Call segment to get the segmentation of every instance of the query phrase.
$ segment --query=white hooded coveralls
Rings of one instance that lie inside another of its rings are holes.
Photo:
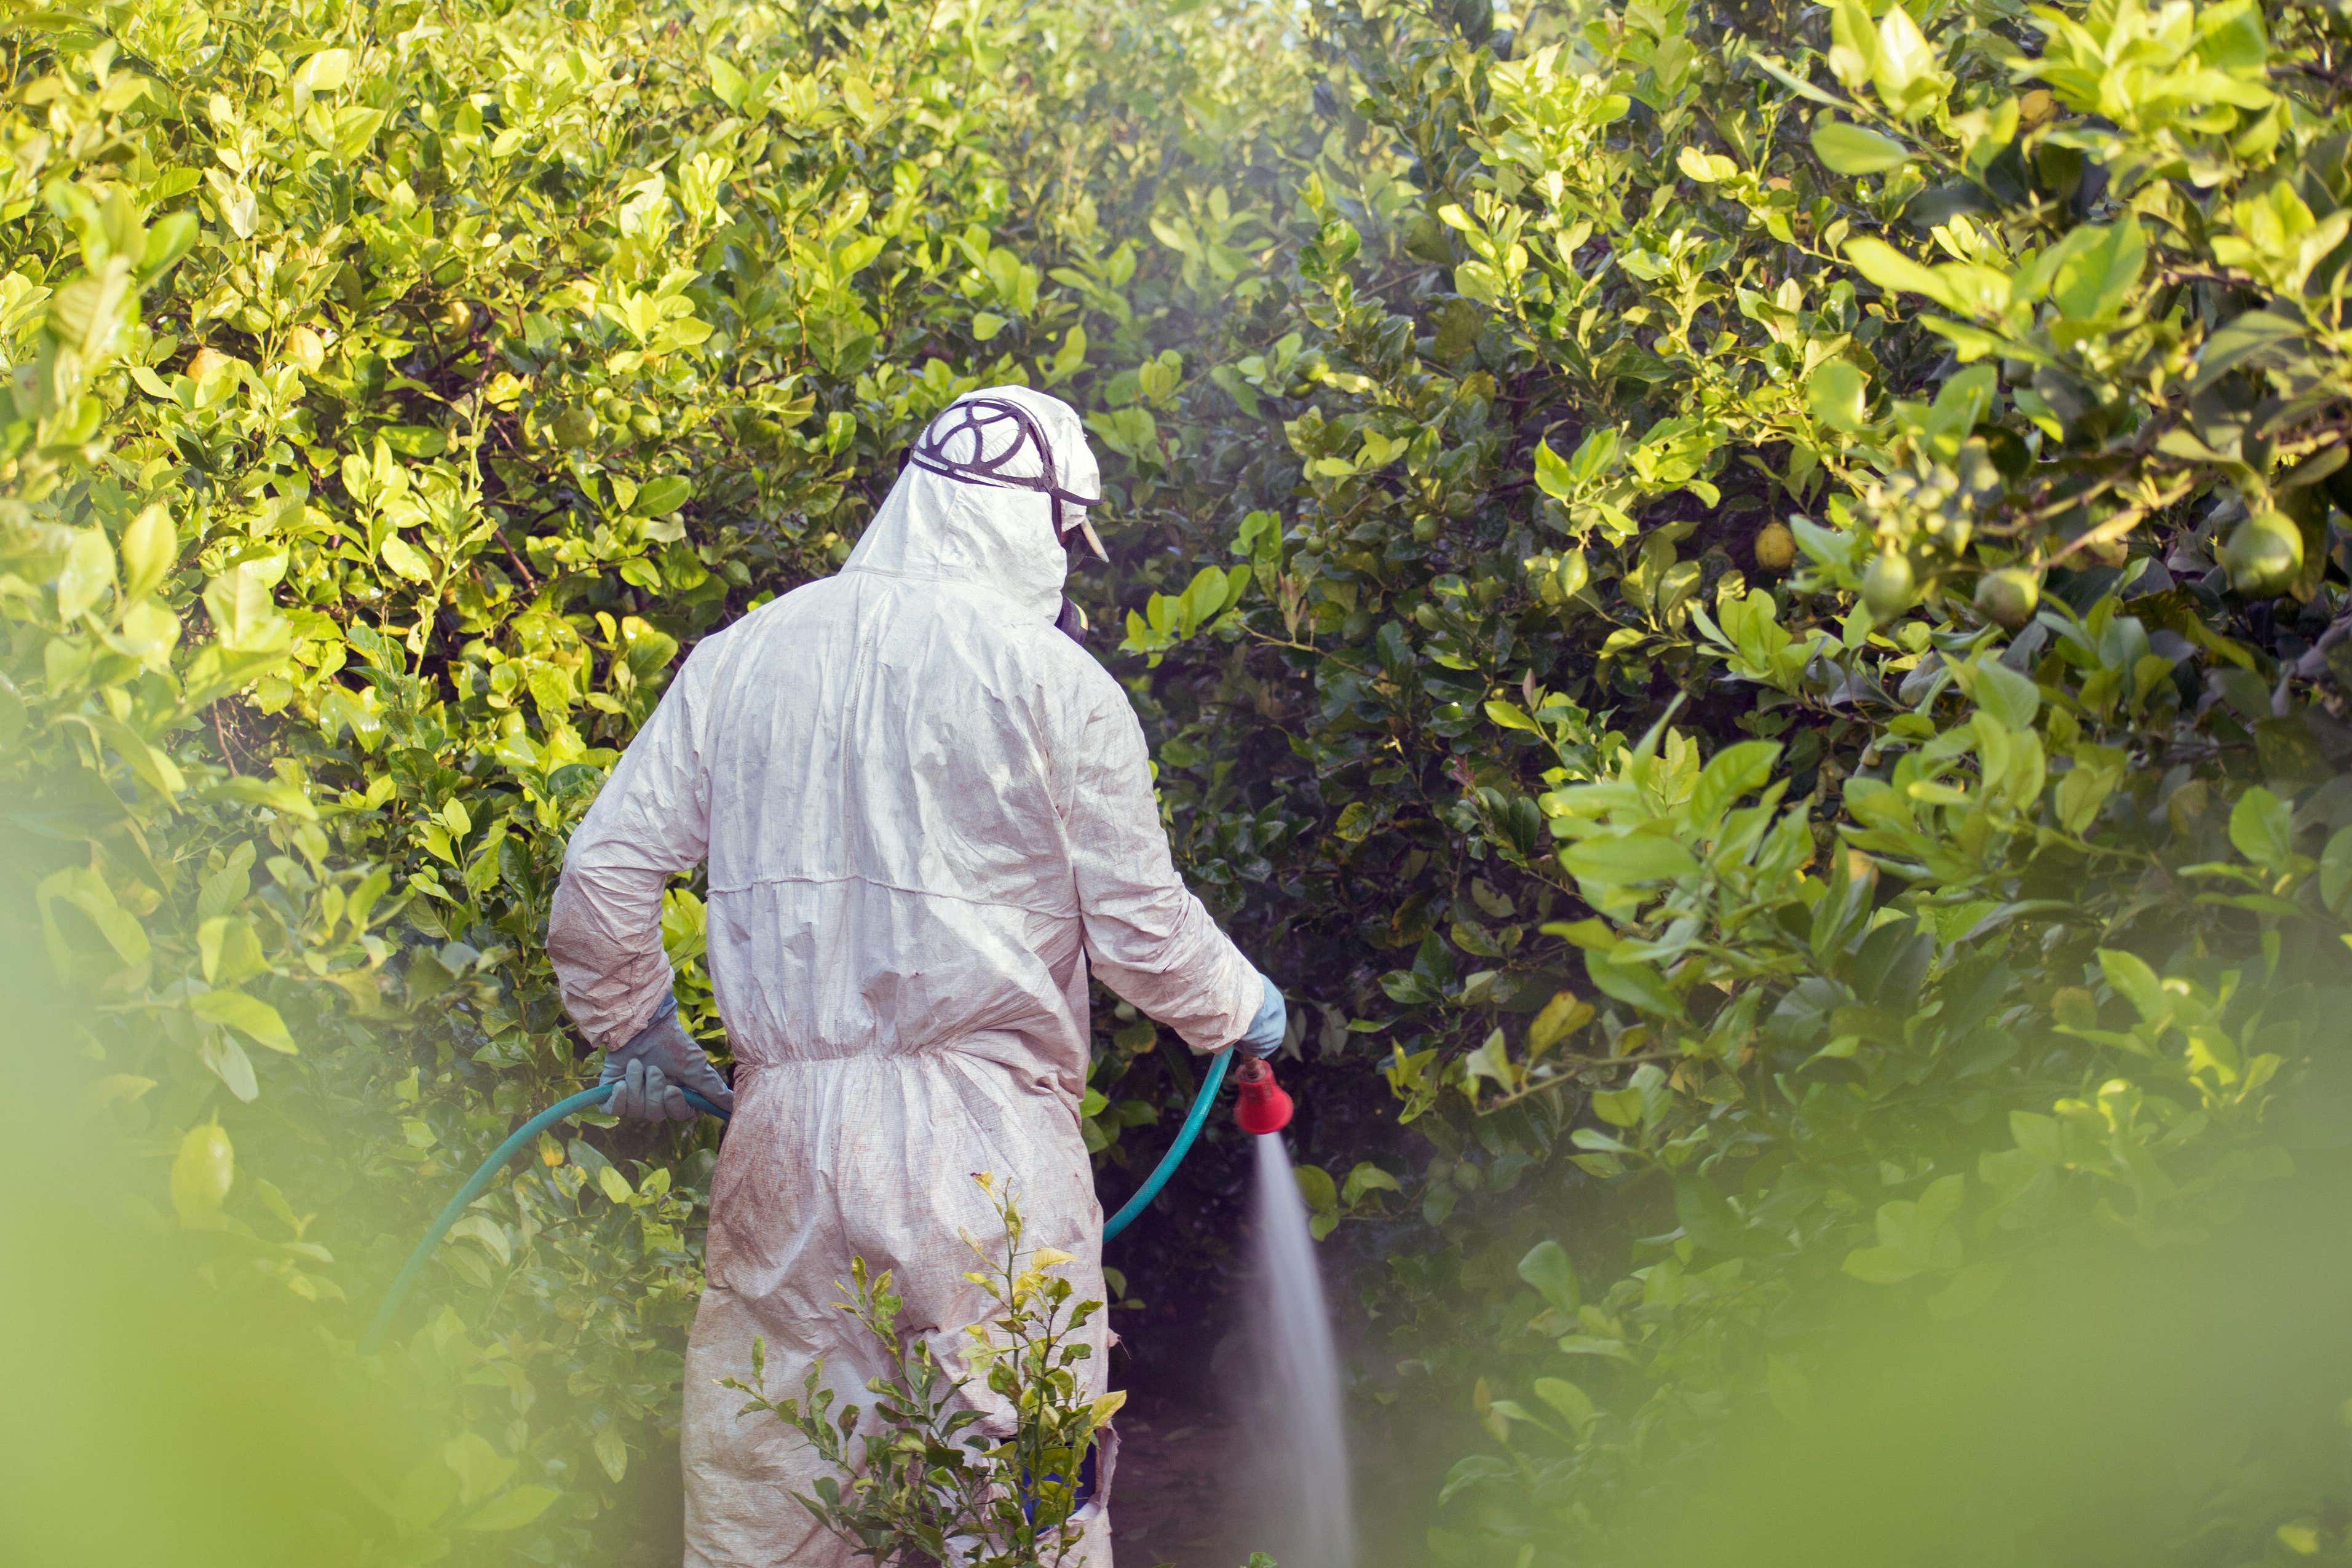
[[[772,1415],[743,1416],[725,1377],[750,1378],[752,1340],[765,1340],[768,1392],[796,1395],[814,1357],[841,1399],[871,1406],[865,1381],[894,1371],[836,1308],[853,1256],[895,1271],[908,1329],[960,1366],[965,1327],[987,1316],[964,1238],[1002,1236],[973,1172],[1011,1183],[1033,1245],[1066,1250],[1079,1299],[1102,1299],[1101,1226],[1079,1111],[1088,1062],[1088,972],[1203,1052],[1227,1047],[1245,1031],[1264,997],[1258,974],[1178,879],[1160,821],[1141,727],[1118,682],[1054,625],[1067,567],[1044,495],[958,480],[909,466],[837,575],[804,585],[699,642],[571,839],[547,945],[571,1014],[595,1046],[626,1043],[671,990],[659,919],[667,879],[708,861],[708,963],[733,1054],[737,1103],[714,1178],[705,1289],[688,1344],[683,1426],[688,1568],[827,1568],[856,1560],[794,1500],[823,1471],[804,1442]],[[973,395],[1022,401],[1047,433],[1066,485],[1094,494],[1095,467],[1076,414],[1058,399],[1016,386]],[[1108,1568],[1108,1522],[1097,1503],[1077,1563]],[[1089,1374],[1101,1393],[1109,1336],[1097,1313]]]

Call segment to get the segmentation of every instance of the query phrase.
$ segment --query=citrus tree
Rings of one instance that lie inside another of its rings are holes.
[[[1318,9],[1331,140],[1300,186],[1290,273],[1198,393],[1201,416],[1265,458],[1220,576],[1170,581],[1127,624],[1182,750],[1197,861],[1281,887],[1280,928],[1336,1061],[1378,1066],[1427,1150],[1417,1161],[1418,1235],[1373,1172],[1309,1178],[1327,1217],[1380,1212],[1399,1370],[1464,1388],[1486,1446],[1454,1468],[1433,1550],[1444,1560],[1552,1563],[1592,1555],[1742,1398],[1798,1404],[1826,1305],[1859,1292],[1928,1316],[1967,1314],[2063,1226],[2091,1220],[2155,1244],[2227,1224],[2248,1184],[2281,1174],[2342,1102],[2326,1022],[2343,1005],[2352,858],[2347,806],[2345,268],[2349,260],[2342,22],[2333,13],[2256,5],[1568,5],[1499,18],[1474,2],[1443,16],[1377,2]],[[2249,1510],[2226,1522],[2257,1552],[2280,1520]]]
[[[11,368],[0,445],[7,638],[0,684],[12,989],[28,1032],[81,1068],[58,1090],[140,1165],[158,1233],[178,1233],[197,1289],[244,1294],[259,1331],[352,1342],[422,1223],[508,1128],[593,1073],[566,1029],[539,941],[567,833],[695,636],[843,560],[912,431],[962,389],[1016,379],[1068,392],[1139,450],[1183,268],[1150,232],[1207,177],[1248,180],[1291,66],[1229,10],[943,5],[906,16],[857,6],[138,0],[0,14],[11,94],[0,173],[0,353]],[[342,1500],[337,1542],[391,1559],[641,1557],[611,1517],[672,1423],[715,1128],[657,1135],[609,1130],[558,1141],[465,1217],[436,1263],[435,1307],[397,1326],[394,1372],[441,1411],[424,1447],[369,1462],[385,1484]],[[716,1041],[696,893],[681,886],[664,923],[691,1024]],[[1154,1108],[1101,1096],[1098,1145]]]

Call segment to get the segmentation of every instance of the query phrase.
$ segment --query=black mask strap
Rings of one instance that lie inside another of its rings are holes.
[[[1071,509],[1098,506],[1102,498],[1079,495],[1061,488],[1052,447],[1032,412],[1009,399],[970,398],[952,405],[931,422],[901,458],[901,470],[908,464],[958,481],[1043,492],[1052,502],[1052,526],[1066,551],[1084,535],[1084,514],[1072,515]],[[989,433],[1010,419],[1039,454],[1043,474],[1032,477],[1004,471],[1022,450],[1025,440],[1017,437],[999,458],[988,458]],[[970,436],[972,457],[969,461],[950,456],[950,444],[959,436]]]

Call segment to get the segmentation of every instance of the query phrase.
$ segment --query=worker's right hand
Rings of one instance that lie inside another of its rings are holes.
[[[624,1046],[607,1051],[600,1083],[617,1085],[606,1106],[613,1114],[625,1118],[684,1121],[698,1114],[686,1100],[683,1090],[691,1090],[730,1114],[735,1102],[732,1090],[704,1051],[678,1022],[675,997],[667,999],[653,1019]]]
[[[1260,1007],[1248,1028],[1236,1043],[1239,1048],[1262,1058],[1269,1056],[1282,1046],[1286,1031],[1287,1018],[1286,1003],[1275,983],[1261,973],[1263,998]]]

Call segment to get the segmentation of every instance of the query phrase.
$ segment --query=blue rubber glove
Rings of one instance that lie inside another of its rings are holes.
[[[1273,981],[1260,973],[1265,997],[1251,1024],[1237,1043],[1239,1047],[1261,1058],[1268,1057],[1282,1046],[1286,1032],[1287,1016],[1284,998]]]
[[[699,1113],[686,1100],[684,1091],[690,1089],[730,1114],[735,1101],[732,1091],[708,1056],[679,1024],[675,996],[666,999],[647,1025],[625,1044],[607,1051],[599,1084],[619,1085],[605,1108],[622,1118],[679,1121],[690,1121]]]

